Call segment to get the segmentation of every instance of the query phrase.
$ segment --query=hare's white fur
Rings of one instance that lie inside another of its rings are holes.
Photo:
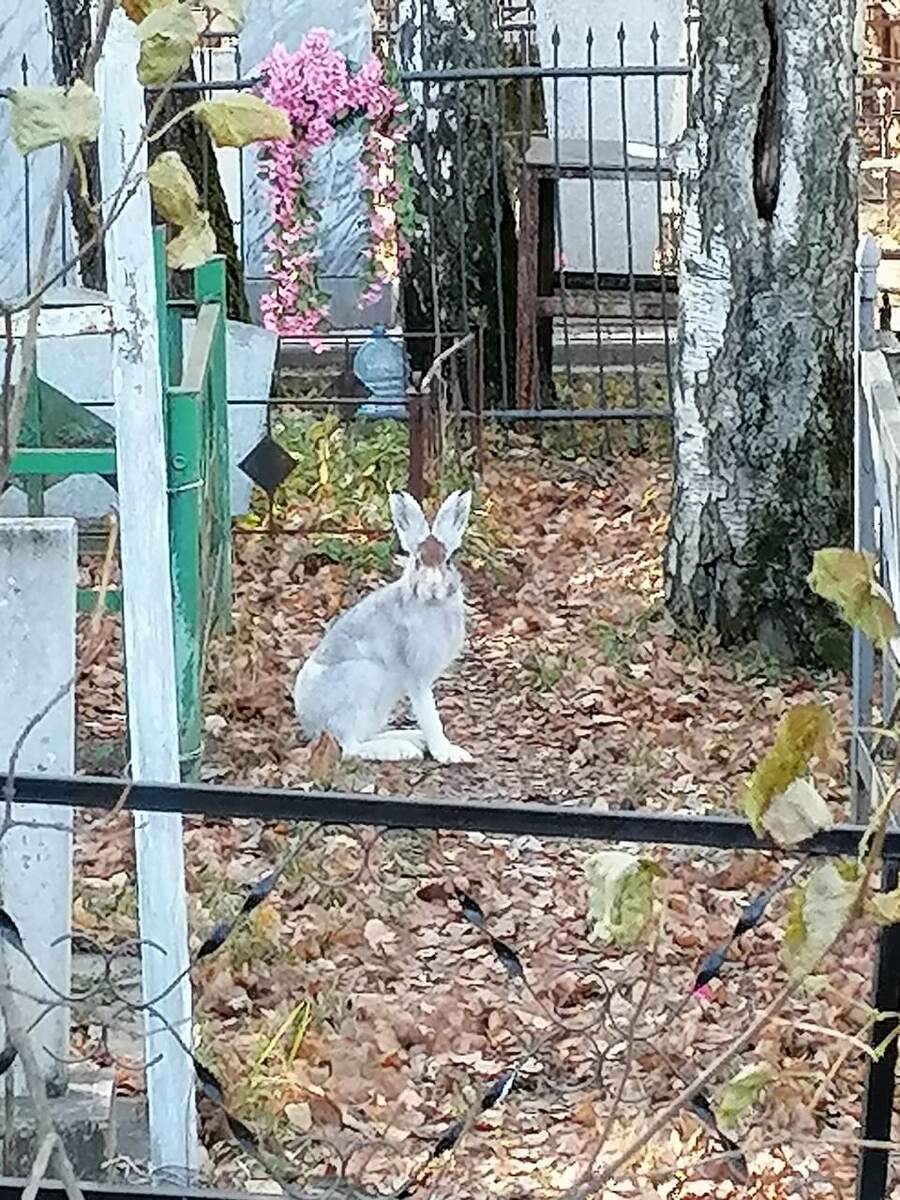
[[[462,650],[465,635],[464,600],[458,572],[449,559],[461,543],[470,513],[471,493],[454,492],[444,501],[430,528],[418,503],[406,493],[392,495],[390,502],[394,525],[406,557],[402,578],[371,593],[335,620],[298,673],[294,689],[295,709],[304,734],[310,739],[326,731],[335,738],[345,756],[384,761],[422,758],[425,751],[441,763],[470,762],[472,756],[446,738],[431,688]],[[411,730],[387,730],[387,725],[393,711],[404,697],[408,698],[418,727]]]

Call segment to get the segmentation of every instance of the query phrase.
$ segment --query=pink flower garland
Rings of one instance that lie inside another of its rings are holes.
[[[328,315],[328,303],[317,279],[319,214],[311,200],[305,173],[312,151],[331,142],[337,126],[358,120],[364,133],[359,172],[368,209],[368,229],[364,257],[366,287],[360,299],[361,307],[375,302],[409,250],[404,235],[410,231],[410,203],[401,204],[400,218],[395,210],[403,194],[398,178],[397,150],[409,135],[403,115],[407,107],[396,88],[385,82],[381,63],[373,57],[353,73],[343,55],[331,47],[328,32],[317,28],[308,33],[295,53],[288,53],[282,45],[276,45],[261,66],[261,97],[284,111],[292,124],[293,139],[268,143],[263,153],[262,174],[267,181],[273,224],[265,242],[270,254],[265,269],[274,286],[260,301],[264,326],[282,335],[307,338],[314,346]]]

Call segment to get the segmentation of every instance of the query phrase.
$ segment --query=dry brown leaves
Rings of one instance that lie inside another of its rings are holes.
[[[521,1085],[502,1106],[481,1115],[431,1186],[434,1195],[557,1196],[573,1183],[594,1150],[622,1067],[624,1033],[651,964],[645,954],[613,954],[589,943],[580,865],[584,850],[527,839],[313,831],[268,902],[197,975],[197,999],[203,1054],[227,1085],[233,1110],[291,1147],[309,1131],[332,1139],[342,1152],[358,1137],[378,1139],[375,1149],[351,1157],[349,1171],[375,1185],[396,1187],[504,1068],[519,1064]],[[669,484],[666,463],[625,459],[606,480],[536,478],[526,459],[494,463],[487,480],[506,539],[506,578],[468,574],[471,641],[463,662],[438,690],[448,733],[477,755],[473,766],[337,764],[331,745],[302,746],[289,702],[293,675],[328,619],[374,582],[327,563],[307,575],[301,539],[235,538],[235,630],[215,646],[206,705],[206,773],[211,780],[306,788],[326,774],[335,787],[386,793],[702,811],[729,809],[787,705],[823,694],[845,726],[849,700],[844,680],[781,677],[760,655],[729,656],[712,645],[676,637],[662,610],[660,559]],[[779,1080],[745,1131],[752,1183],[739,1187],[719,1159],[691,1172],[684,1164],[720,1155],[720,1148],[689,1114],[651,1144],[628,1178],[608,1196],[844,1196],[852,1186],[854,1152],[828,1140],[855,1133],[862,1055],[822,1029],[856,1033],[871,974],[868,939],[860,934],[817,994],[797,1000],[748,1055],[778,1064]],[[774,877],[765,856],[658,850],[668,872],[668,922],[622,1108],[606,1149],[613,1150],[648,1113],[727,1044],[779,985],[779,922],[768,920],[744,940],[706,1003],[688,998],[697,964],[728,934],[744,902]],[[283,854],[294,830],[255,822],[191,822],[186,831],[192,925],[198,941]],[[81,730],[97,747],[122,736],[121,651],[116,642],[78,690]],[[79,829],[79,870],[94,880],[131,870],[126,821],[110,826],[84,818]],[[485,937],[459,914],[456,887],[475,897],[488,915],[491,933],[516,949],[525,970],[525,984],[506,973]],[[217,1179],[259,1185],[261,1169],[240,1156],[212,1117],[205,1127]],[[841,758],[829,772],[833,795],[840,794]]]

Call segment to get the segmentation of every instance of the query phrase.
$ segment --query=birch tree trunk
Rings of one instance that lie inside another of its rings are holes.
[[[830,662],[841,649],[829,611],[813,597],[805,580],[816,548],[849,543],[851,523],[854,250],[856,234],[856,181],[854,132],[854,0],[704,0],[699,39],[699,74],[688,133],[680,150],[683,183],[678,380],[674,402],[675,482],[666,564],[667,603],[677,620],[688,627],[713,627],[726,642],[756,640],[786,659]]]

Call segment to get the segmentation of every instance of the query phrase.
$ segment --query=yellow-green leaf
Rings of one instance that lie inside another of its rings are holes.
[[[121,0],[121,6],[128,18],[137,24],[144,20],[150,13],[177,1],[175,0]]]
[[[138,36],[140,44],[138,75],[140,82],[145,86],[161,85],[178,74],[187,64],[198,41],[198,27],[190,4],[182,2],[169,4],[150,13],[138,26]]]
[[[253,95],[243,94],[224,99],[203,101],[194,106],[194,112],[207,129],[217,147],[242,147],[254,142],[283,139],[291,136],[290,122],[282,110]]]
[[[749,1110],[757,1100],[763,1089],[777,1077],[777,1072],[770,1063],[748,1064],[736,1072],[725,1084],[719,1101],[715,1108],[716,1119],[720,1126],[733,1129],[741,1116]]]
[[[239,29],[243,24],[246,14],[248,0],[211,0],[210,7],[228,20],[235,29]]]
[[[763,832],[762,818],[772,801],[787,790],[789,786],[805,772],[812,757],[824,748],[831,731],[831,717],[821,705],[806,704],[794,707],[782,719],[777,729],[774,745],[758,765],[748,783],[744,799],[745,811],[757,835]]]
[[[874,558],[869,554],[846,549],[828,548],[816,552],[809,583],[815,593],[839,607],[843,619],[862,632],[881,648],[900,631],[900,626],[889,599],[877,582],[874,573]]]
[[[815,867],[804,887],[795,889],[791,896],[781,955],[791,977],[795,979],[801,978],[814,969],[821,958],[834,942],[848,917],[855,899],[857,888],[852,879],[848,879],[836,863],[828,861]]]
[[[871,894],[866,901],[866,911],[880,925],[890,925],[900,923],[900,888],[887,892],[876,892]]]
[[[622,851],[603,851],[591,855],[584,863],[589,912],[593,923],[591,940],[613,942],[622,948],[633,946],[640,938],[647,926],[653,911],[653,881],[661,872],[659,866],[652,860],[635,856]]]
[[[199,198],[196,185],[177,151],[165,151],[157,157],[146,172],[156,210],[165,221],[180,228],[189,225],[196,220],[199,214]]]
[[[215,235],[209,223],[209,214],[202,210],[193,221],[188,224],[173,238],[168,243],[166,249],[167,263],[172,269],[181,270],[192,269],[202,265],[216,254],[216,242]]]
[[[772,800],[761,816],[761,826],[779,845],[787,847],[798,845],[819,831],[832,826],[833,817],[825,801],[809,780],[801,778],[791,783],[786,790]]]
[[[10,95],[12,109],[10,123],[12,138],[19,152],[26,155],[35,150],[54,144],[66,144],[73,147],[96,140],[100,122],[100,106],[98,97],[87,84],[78,79],[69,89],[54,87],[25,87],[13,89]]]

